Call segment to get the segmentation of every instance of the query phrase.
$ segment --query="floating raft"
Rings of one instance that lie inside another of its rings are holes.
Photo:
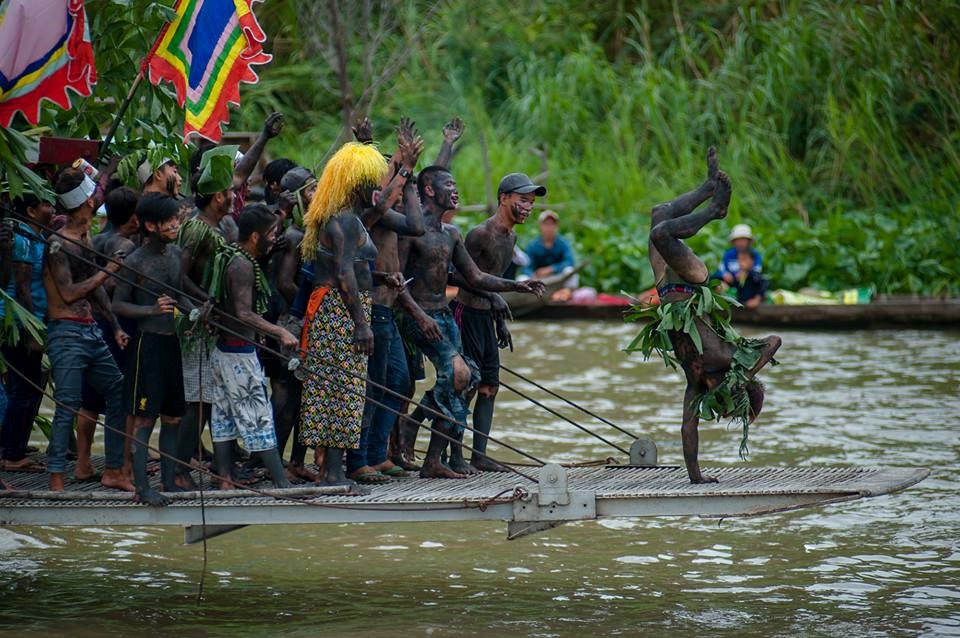
[[[510,473],[486,473],[463,480],[401,478],[373,488],[368,496],[346,496],[337,488],[299,488],[273,491],[290,498],[253,495],[238,490],[225,494],[205,490],[203,509],[198,498],[179,498],[169,506],[158,508],[138,504],[122,492],[104,490],[97,483],[69,484],[63,497],[45,492],[46,474],[4,474],[16,491],[0,494],[0,525],[77,525],[144,526],[173,525],[186,527],[186,542],[194,542],[251,524],[375,523],[506,520],[510,539],[572,521],[614,517],[687,516],[725,517],[757,515],[881,495],[902,490],[924,479],[930,471],[916,468],[732,467],[708,469],[720,483],[691,485],[684,468],[620,466],[567,468],[551,463],[533,472],[539,484]]]

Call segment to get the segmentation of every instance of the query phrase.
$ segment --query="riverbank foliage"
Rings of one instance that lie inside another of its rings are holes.
[[[276,108],[287,114],[287,127],[269,151],[308,164],[321,163],[353,114],[370,112],[379,136],[386,138],[399,115],[410,114],[427,137],[429,162],[439,145],[441,125],[456,114],[468,123],[462,149],[453,164],[464,204],[484,204],[502,173],[520,169],[534,176],[543,170],[542,159],[529,149],[545,149],[550,203],[561,213],[564,232],[574,238],[580,256],[591,261],[582,281],[609,291],[643,289],[652,283],[645,255],[650,207],[698,184],[703,178],[705,148],[714,143],[735,187],[729,218],[710,225],[691,245],[714,266],[726,244],[726,233],[735,222],[751,223],[774,287],[817,286],[831,290],[872,284],[881,293],[960,294],[960,6],[956,1],[746,0],[742,2],[655,0],[533,0],[518,3],[453,0],[295,2],[275,0],[255,6],[275,57],[256,86],[243,86],[243,111],[234,114],[231,130],[258,130],[266,113]],[[151,104],[130,127],[147,126],[165,99],[151,88]],[[100,79],[125,89],[112,67]],[[476,223],[483,213],[461,215],[462,224]],[[96,28],[98,3],[88,4]]]

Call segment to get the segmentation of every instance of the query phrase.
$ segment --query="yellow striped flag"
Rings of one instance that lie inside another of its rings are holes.
[[[178,16],[164,26],[146,61],[150,80],[154,85],[164,80],[174,84],[179,104],[185,107],[184,140],[196,134],[215,142],[222,137],[221,125],[230,119],[228,104],[240,106],[239,82],[256,83],[259,79],[252,66],[269,62],[273,57],[262,50],[266,38],[252,11],[253,0],[177,0],[174,10]]]

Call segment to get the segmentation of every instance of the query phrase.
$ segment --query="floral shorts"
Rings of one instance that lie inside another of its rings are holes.
[[[213,442],[229,441],[240,438],[248,452],[259,452],[278,447],[264,373],[253,346],[239,348],[218,346],[210,356],[210,364],[213,380],[213,396],[211,418],[211,430]]]

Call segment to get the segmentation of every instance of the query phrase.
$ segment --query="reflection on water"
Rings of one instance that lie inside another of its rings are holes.
[[[195,602],[202,558],[201,547],[183,547],[179,530],[154,528],[9,528],[0,530],[0,631],[126,636],[137,632],[201,635],[369,636],[372,632],[440,636],[500,636],[635,635],[639,632],[795,636],[960,635],[960,482],[955,475],[960,447],[960,334],[949,332],[785,332],[780,365],[761,375],[769,388],[764,412],[752,433],[750,464],[928,466],[934,471],[929,479],[899,495],[745,520],[653,519],[578,523],[507,543],[503,524],[278,526],[248,528],[211,541],[203,604]],[[658,363],[620,354],[632,328],[611,323],[519,323],[514,328],[517,351],[505,363],[632,430],[654,436],[660,446],[661,463],[678,465],[681,380]],[[615,452],[503,389],[498,400],[497,432],[519,447],[560,462],[604,458]],[[703,426],[700,451],[705,464],[737,464],[738,434],[722,425]],[[623,444],[625,438],[608,429],[602,433]],[[560,411],[564,404],[536,395]]]

